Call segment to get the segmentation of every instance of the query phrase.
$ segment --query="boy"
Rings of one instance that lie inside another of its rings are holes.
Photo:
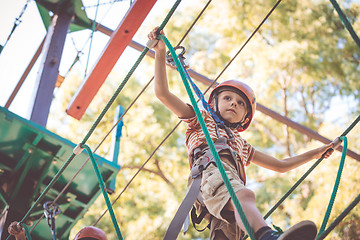
[[[257,240],[314,240],[317,233],[316,225],[310,221],[304,221],[297,224],[280,236],[267,225],[256,206],[254,193],[245,187],[246,177],[244,167],[252,162],[259,166],[279,172],[285,172],[295,168],[311,160],[320,158],[324,154],[325,159],[329,157],[333,151],[331,143],[296,156],[280,160],[256,150],[240,136],[239,132],[246,130],[250,124],[255,111],[255,96],[251,88],[240,81],[230,80],[218,85],[212,92],[209,99],[209,104],[225,124],[225,127],[219,127],[207,111],[202,112],[207,127],[211,137],[214,142],[220,139],[226,139],[227,149],[219,150],[219,155],[231,183]],[[198,201],[195,205],[198,210],[206,208],[210,215],[210,239],[241,239],[241,230],[246,231],[239,215],[215,164],[209,164],[202,173],[201,187],[202,203]],[[160,40],[154,48],[155,54],[155,94],[158,99],[189,126],[186,135],[186,143],[189,153],[189,162],[191,167],[198,165],[206,152],[207,143],[195,114],[194,109],[169,91],[165,64],[166,50],[164,42]],[[156,39],[157,27],[147,35],[150,40]],[[190,176],[188,186],[193,182]]]

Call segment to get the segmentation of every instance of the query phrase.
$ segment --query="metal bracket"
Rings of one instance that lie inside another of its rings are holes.
[[[178,57],[182,65],[185,69],[188,69],[189,67],[189,65],[185,63],[185,59],[184,55],[186,51],[185,47],[181,46],[178,46],[174,48],[175,51],[179,49],[182,51],[178,54]],[[166,62],[172,66],[176,66],[172,56],[171,55],[170,51],[167,51],[166,58]]]

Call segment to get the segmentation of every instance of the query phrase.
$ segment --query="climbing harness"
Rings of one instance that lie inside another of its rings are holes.
[[[198,148],[194,150],[194,163],[195,163],[192,167],[190,174],[193,180],[193,181],[188,191],[169,226],[164,238],[164,240],[176,239],[176,238],[180,231],[182,225],[184,224],[184,234],[188,229],[188,224],[189,222],[187,218],[191,209],[191,215],[194,216],[194,220],[192,217],[194,227],[196,228],[195,225],[200,223],[207,213],[207,211],[202,199],[200,188],[202,176],[202,173],[211,163],[216,165],[215,159],[209,147],[207,146],[204,148]],[[227,143],[228,139],[225,137],[220,137],[215,141],[214,145],[218,153],[225,151],[228,151],[233,157],[234,164],[236,165],[235,158],[236,154]],[[197,199],[201,204],[203,209],[199,216],[196,216],[196,211],[193,205]]]
[[[48,201],[43,204],[44,212],[44,214],[46,218],[48,225],[51,231],[53,240],[56,240],[56,234],[55,219],[56,215],[60,214],[61,212],[61,210],[57,203],[53,203],[52,201]]]

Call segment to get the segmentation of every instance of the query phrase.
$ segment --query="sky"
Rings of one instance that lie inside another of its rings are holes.
[[[45,35],[46,31],[39,14],[34,0],[30,0],[21,18],[21,22],[13,33],[0,55],[0,106],[4,106]],[[86,67],[89,72],[109,40],[109,37],[101,33],[95,33],[92,40],[89,62],[87,64],[90,45],[91,30],[84,30],[73,33],[67,35],[59,71],[62,76],[66,75],[71,65],[74,61],[78,51],[82,50],[83,53],[77,67],[85,73]],[[130,6],[130,0],[100,0],[100,5],[96,14],[96,6],[99,0],[83,0],[84,5],[89,18],[94,19],[101,24],[114,30],[119,24]],[[0,0],[1,7],[0,10],[0,44],[4,46],[14,24],[15,20],[21,13],[27,1],[23,0],[10,1],[6,0]],[[29,118],[31,107],[29,103],[33,92],[41,55],[36,63],[9,109],[15,113],[25,118]],[[133,40],[145,45],[147,39],[142,39],[146,31],[160,24],[152,21],[158,16],[163,16],[163,19],[174,2],[166,0],[158,0],[136,35]],[[136,60],[139,54],[139,52],[128,47],[123,55],[125,55]],[[179,6],[188,4],[190,0],[184,0]]]

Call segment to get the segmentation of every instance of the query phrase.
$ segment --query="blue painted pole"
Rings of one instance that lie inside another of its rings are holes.
[[[118,165],[118,160],[120,148],[120,139],[122,135],[122,129],[124,124],[122,118],[121,120],[116,126],[113,132],[112,131],[111,146],[111,151],[110,149],[112,162],[117,165]],[[124,113],[125,109],[120,104],[116,107],[114,119],[114,124],[116,124],[120,118],[121,118]],[[113,192],[115,191],[115,188],[116,178],[109,184],[108,189],[109,190]]]

